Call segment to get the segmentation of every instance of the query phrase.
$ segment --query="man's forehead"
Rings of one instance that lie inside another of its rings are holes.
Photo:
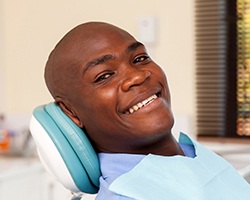
[[[86,70],[90,65],[97,65],[105,60],[105,61],[114,57],[114,54],[118,53],[118,51],[125,52],[123,53],[128,53],[136,49],[141,46],[144,47],[143,44],[135,40],[135,38],[125,31],[116,27],[106,25],[108,26],[102,29],[99,31],[95,31],[91,29],[92,32],[89,31],[81,33],[79,38],[78,36],[79,41],[75,42],[75,46],[72,49],[74,50],[70,53],[78,54],[82,64]]]
[[[101,22],[90,22],[92,23],[88,23],[80,25],[73,29],[68,33],[69,37],[72,37],[72,39],[75,39],[79,38],[88,40],[91,39],[98,38],[103,37],[101,38],[109,37],[111,33],[112,34],[117,34],[128,35],[130,34],[126,31],[120,28],[113,25]]]
[[[134,37],[124,30],[110,24],[103,23],[99,23],[95,22],[97,23],[91,23],[83,24],[77,27],[71,31],[67,34],[65,36],[61,41],[61,45],[58,45],[59,49],[70,56],[74,57],[76,55],[80,52],[86,53],[84,52],[88,51],[97,51],[99,47],[104,44],[118,45],[114,43],[117,42],[124,42],[127,40],[133,40],[135,41]]]
[[[92,23],[88,25],[83,24],[83,25],[78,27],[69,34],[65,36],[65,42],[63,42],[57,55],[60,61],[61,65],[66,67],[61,68],[63,71],[63,68],[73,74],[72,68],[77,68],[84,72],[91,68],[114,58],[114,56],[118,51],[116,50],[120,48],[122,53],[128,53],[135,50],[139,47],[143,47],[144,48],[143,44],[135,40],[135,38],[125,31],[119,28],[109,24],[101,23]]]
[[[112,54],[107,54],[101,55],[92,59],[86,63],[86,65],[84,67],[84,72],[85,72],[89,69],[96,66],[104,63],[115,58],[115,55],[111,53]],[[138,48],[141,47],[145,48],[143,44],[137,41],[135,41],[131,43],[124,49],[124,52],[130,53],[130,52],[134,51]]]

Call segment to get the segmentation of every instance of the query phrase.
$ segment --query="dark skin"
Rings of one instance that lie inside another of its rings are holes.
[[[58,44],[52,52],[48,60],[45,71],[45,77],[46,83],[57,104],[60,106],[64,113],[70,117],[77,125],[85,130],[93,145],[98,152],[119,153],[144,154],[152,153],[153,154],[169,156],[178,155],[183,155],[182,151],[171,132],[174,121],[171,109],[170,96],[166,76],[162,70],[148,55],[144,45],[139,42],[127,32],[110,24],[98,22],[92,22],[80,25],[69,32]]]

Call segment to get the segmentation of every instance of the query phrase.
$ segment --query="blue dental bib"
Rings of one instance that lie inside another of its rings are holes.
[[[109,189],[115,193],[139,200],[153,200],[157,199],[176,200],[250,200],[250,186],[228,162],[213,152],[207,149],[198,143],[188,138],[185,134],[181,134],[180,137],[179,142],[193,144],[196,152],[196,157],[192,158],[181,156],[173,156],[169,157],[153,155],[151,154],[145,157],[140,163],[127,173],[120,176],[110,185]]]

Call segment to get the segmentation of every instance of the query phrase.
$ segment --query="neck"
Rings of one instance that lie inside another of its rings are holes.
[[[155,146],[159,148],[157,148],[156,147],[155,152],[152,152],[153,154],[165,156],[171,156],[180,155],[184,156],[184,152],[182,150],[180,146],[172,134],[169,134],[167,138],[165,140],[161,140],[158,145]]]
[[[184,156],[184,154],[180,146],[172,134],[170,134],[163,139],[161,139],[154,143],[153,144],[144,146],[141,150],[138,151],[138,148],[136,153],[143,154],[149,154],[149,153],[157,155],[167,156],[171,156],[180,155]]]
[[[98,152],[113,153],[119,153],[138,154],[145,154],[143,155],[152,154],[166,156],[171,156],[180,155],[184,156],[184,154],[180,146],[174,137],[171,133],[169,133],[163,137],[155,139],[153,142],[151,139],[150,143],[146,143],[138,145],[136,141],[133,145],[126,143],[123,145],[116,146],[111,150],[96,148]],[[110,146],[114,147],[114,144],[110,145]]]

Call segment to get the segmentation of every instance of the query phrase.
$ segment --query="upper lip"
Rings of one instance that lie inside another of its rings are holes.
[[[129,101],[129,102],[123,110],[123,114],[124,113],[130,109],[128,108],[130,108],[140,102],[141,102],[151,96],[155,94],[156,94],[158,97],[160,93],[161,95],[161,91],[158,87],[158,89],[151,90],[147,92],[141,93],[137,95],[135,95],[135,97]]]

